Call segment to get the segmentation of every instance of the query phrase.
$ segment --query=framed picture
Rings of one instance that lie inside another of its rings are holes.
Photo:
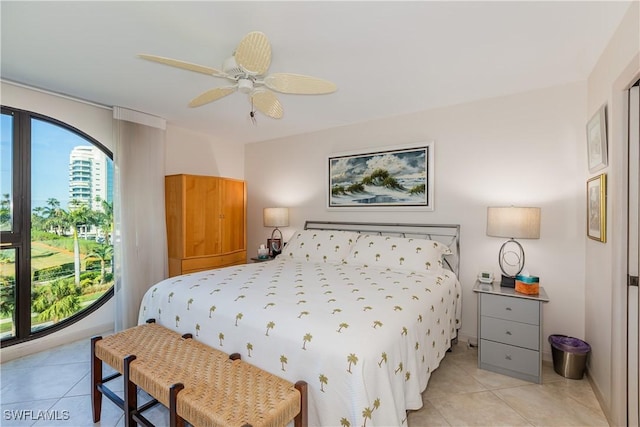
[[[396,208],[401,207],[434,210],[434,145],[432,141],[409,146],[400,146],[330,155],[328,159],[328,187],[327,194],[328,208],[349,209]]]
[[[606,174],[601,174],[592,178],[587,181],[587,234],[589,238],[605,243],[606,241]]]
[[[607,166],[608,162],[607,137],[606,120],[606,104],[601,107],[598,110],[592,118],[587,122],[587,147],[589,171],[593,173]]]

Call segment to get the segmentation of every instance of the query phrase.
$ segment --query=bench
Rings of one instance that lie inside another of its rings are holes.
[[[183,336],[154,323],[146,323],[104,338],[96,337],[91,339],[92,405],[94,422],[98,422],[100,418],[102,396],[106,396],[125,412],[125,426],[138,424],[152,426],[142,413],[159,402],[169,409],[170,426],[183,426],[185,420],[194,426],[284,426],[293,419],[296,427],[307,427],[307,385],[303,380],[293,384],[241,360],[238,354],[229,355],[193,340],[190,334]],[[125,378],[124,399],[117,396],[104,384],[121,375]],[[137,386],[155,398],[141,407],[137,406]],[[115,369],[117,373],[102,378],[102,366],[103,361]]]

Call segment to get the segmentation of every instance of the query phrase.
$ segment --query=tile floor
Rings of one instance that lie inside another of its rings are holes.
[[[609,426],[587,380],[568,380],[556,374],[550,365],[544,366],[543,385],[533,384],[486,371],[477,369],[477,350],[460,343],[448,354],[434,373],[423,396],[424,408],[409,413],[408,420],[411,427],[430,426]],[[92,425],[90,397],[90,347],[88,339],[1,364],[0,370],[1,389],[0,394],[1,410],[0,423],[3,427],[16,426],[68,426],[79,427]],[[124,426],[122,412],[108,400],[104,399],[100,426]],[[157,406],[144,414],[158,426],[168,425],[168,411],[161,406]],[[122,380],[113,380],[113,391],[122,391]],[[149,398],[141,391],[140,403]]]

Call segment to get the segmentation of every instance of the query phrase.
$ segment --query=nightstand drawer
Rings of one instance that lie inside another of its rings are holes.
[[[520,298],[510,297],[506,297],[488,294],[480,294],[482,315],[536,325],[538,325],[540,314],[538,301]]]
[[[538,351],[539,347],[540,336],[539,331],[539,326],[500,319],[484,316],[482,316],[481,323],[481,338],[507,344]]]
[[[483,339],[480,344],[480,365],[486,364],[533,376],[539,376],[539,352],[508,345],[485,340]]]

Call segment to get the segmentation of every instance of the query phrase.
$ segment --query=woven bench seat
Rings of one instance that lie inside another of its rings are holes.
[[[138,326],[102,339],[92,339],[92,372],[101,368],[101,361],[106,362],[125,377],[125,399],[114,400],[102,384],[116,376],[102,379],[93,372],[92,392],[97,394],[92,401],[94,405],[94,423],[100,418],[100,404],[96,400],[103,393],[121,407],[126,412],[125,425],[152,425],[140,414],[158,401],[169,408],[171,425],[182,426],[185,420],[195,427],[215,427],[238,426],[269,427],[284,426],[293,419],[297,426],[307,426],[307,386],[303,381],[294,384],[260,369],[239,359],[240,355],[230,355],[190,339],[186,339],[178,334],[153,323]],[[138,409],[136,397],[136,385],[156,399]]]

